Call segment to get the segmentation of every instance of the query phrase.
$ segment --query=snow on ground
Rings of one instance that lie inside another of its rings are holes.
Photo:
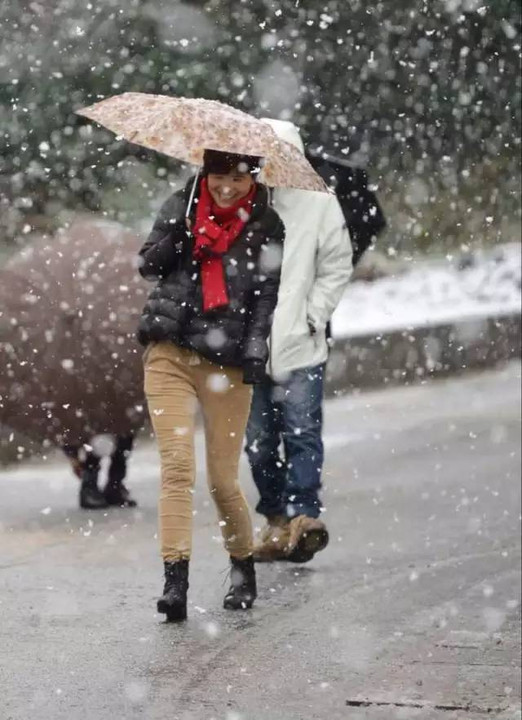
[[[344,338],[382,332],[435,325],[463,319],[471,319],[517,313],[521,312],[521,245],[513,243],[483,254],[470,257],[469,261],[426,262],[418,265],[408,272],[400,275],[381,279],[371,283],[355,282],[350,285],[333,318],[333,332],[335,337]]]

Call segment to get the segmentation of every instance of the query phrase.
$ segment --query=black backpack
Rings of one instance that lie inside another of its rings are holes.
[[[386,227],[386,219],[375,194],[368,186],[368,176],[364,170],[350,166],[347,161],[323,154],[319,155],[308,153],[307,158],[316,170],[323,178],[329,187],[334,189],[344,215],[350,235],[353,251],[353,264],[355,268],[364,253],[375,241],[377,237]],[[326,328],[326,337],[330,346],[333,341],[330,321]]]
[[[376,238],[386,228],[386,221],[382,210],[375,194],[368,186],[369,181],[367,174],[364,170],[350,166],[344,159],[340,159],[327,155],[319,155],[307,154],[308,159],[327,184],[334,189],[342,209],[350,234],[353,247],[353,264],[356,265],[366,250],[374,243]]]

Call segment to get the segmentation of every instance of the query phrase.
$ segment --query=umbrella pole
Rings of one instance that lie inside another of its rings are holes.
[[[198,182],[200,173],[200,169],[199,167],[195,177],[190,196],[187,208],[185,217],[188,218],[192,207]]]

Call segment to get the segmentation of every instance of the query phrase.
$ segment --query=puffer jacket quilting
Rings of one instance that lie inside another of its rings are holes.
[[[245,361],[256,360],[266,362],[268,355],[267,340],[277,299],[281,269],[284,226],[276,212],[270,207],[266,188],[259,184],[251,217],[242,233],[223,258],[229,303],[227,307],[203,313],[199,262],[193,259],[193,238],[185,223],[185,213],[192,184],[192,180],[184,190],[171,196],[162,207],[151,233],[140,252],[140,273],[146,278],[157,282],[148,299],[139,324],[138,339],[143,346],[153,342],[168,341],[195,350],[211,361],[226,366],[242,366]]]

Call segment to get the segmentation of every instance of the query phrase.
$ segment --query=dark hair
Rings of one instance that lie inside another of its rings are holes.
[[[206,149],[204,153],[203,172],[204,175],[213,174],[228,174],[234,171],[238,171],[244,173],[248,173],[255,177],[259,174],[262,168],[262,158],[255,156],[236,154]]]

